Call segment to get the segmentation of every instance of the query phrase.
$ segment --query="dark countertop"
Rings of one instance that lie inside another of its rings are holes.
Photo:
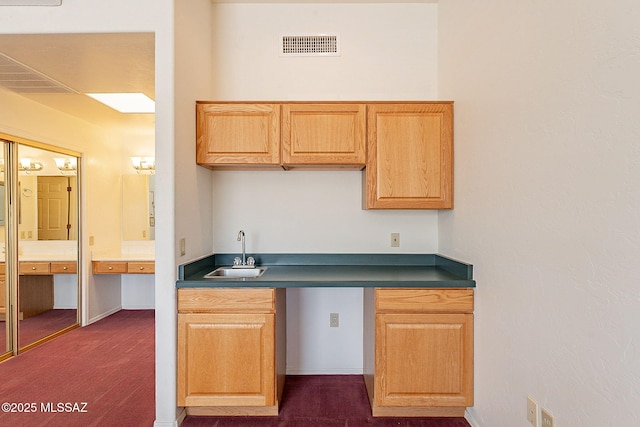
[[[246,254],[254,257],[258,266],[267,268],[263,275],[257,278],[205,278],[204,276],[218,267],[233,265],[233,259],[238,253],[211,255],[179,266],[177,288],[210,287],[258,287],[277,288],[310,287],[385,287],[403,288],[408,287],[433,288],[458,288],[475,287],[472,265],[458,261],[436,254]]]

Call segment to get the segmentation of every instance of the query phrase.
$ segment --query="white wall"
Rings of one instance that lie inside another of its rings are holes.
[[[437,92],[437,4],[290,4],[217,4],[213,6],[214,42],[213,86],[209,98],[216,100],[397,100],[436,99]],[[437,252],[437,212],[413,211],[362,211],[362,173],[353,171],[296,171],[213,172],[213,248],[215,252],[237,252],[241,249],[235,237],[241,228],[247,233],[247,250],[251,252],[370,253]],[[288,353],[288,373],[362,373],[362,291],[337,289],[297,289],[288,291]],[[279,55],[279,35],[340,33],[341,57],[283,57]],[[390,232],[401,232],[401,247],[391,249]],[[330,312],[340,312],[340,328],[329,328]]]
[[[640,5],[635,1],[529,2],[440,0],[440,95],[455,100],[456,170],[456,209],[440,214],[440,251],[474,264],[477,283],[475,337],[475,406],[471,411],[479,426],[496,427],[528,426],[525,415],[528,394],[554,415],[556,426],[636,426],[640,417],[640,289],[638,285],[640,244],[640,86],[637,81],[640,74]]]

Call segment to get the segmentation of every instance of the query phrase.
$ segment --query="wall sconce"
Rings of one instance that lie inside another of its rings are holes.
[[[35,172],[39,171],[43,169],[43,165],[41,162],[31,161],[31,159],[27,158],[21,158],[20,160],[19,158],[19,163],[18,167],[19,171],[24,172],[29,175],[31,172]]]
[[[54,158],[55,163],[57,167],[60,171],[62,175],[76,175],[77,171],[77,158]]]
[[[151,157],[130,157],[134,168],[138,174],[142,174],[151,175],[155,174],[155,158]]]

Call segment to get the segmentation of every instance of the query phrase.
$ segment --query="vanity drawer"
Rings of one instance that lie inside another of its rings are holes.
[[[94,274],[127,274],[127,262],[111,261],[92,261],[93,271]]]
[[[50,272],[53,274],[73,274],[77,273],[77,264],[74,262],[69,262],[55,261],[50,263]]]
[[[243,289],[221,288],[214,289],[210,288],[183,288],[178,290],[178,312],[195,312],[199,313],[210,312],[254,312],[271,313],[275,312],[275,289]]]
[[[19,274],[24,275],[37,275],[41,274],[46,275],[50,274],[50,262],[19,262]]]
[[[155,262],[127,262],[127,273],[132,274],[155,274]]]
[[[376,289],[376,310],[379,312],[412,312],[418,313],[422,312],[429,313],[473,313],[473,289],[435,289],[413,288],[403,288],[401,289]]]

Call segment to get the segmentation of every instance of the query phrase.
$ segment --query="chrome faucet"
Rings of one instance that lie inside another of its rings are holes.
[[[240,230],[237,237],[237,241],[241,241],[242,245],[242,257],[234,257],[233,268],[255,268],[255,259],[252,257],[246,257],[245,244],[245,232],[242,230]]]
[[[242,266],[246,265],[246,261],[245,242],[245,232],[242,230],[240,230],[237,237],[237,241],[241,241],[242,251],[242,255],[241,264]]]

